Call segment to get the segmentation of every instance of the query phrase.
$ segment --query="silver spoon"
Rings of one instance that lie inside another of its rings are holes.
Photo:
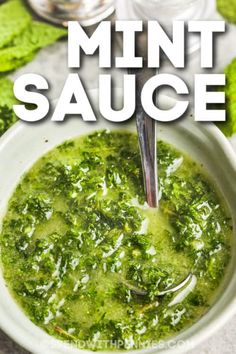
[[[152,69],[144,68],[142,69],[129,69],[129,72],[136,75],[136,123],[138,135],[141,157],[146,198],[148,205],[154,208],[158,207],[158,186],[157,163],[157,158],[156,153],[157,149],[156,144],[156,128],[155,121],[148,116],[143,110],[141,102],[141,91],[143,86],[147,80],[157,73]],[[192,272],[189,272],[185,279],[173,287],[165,290],[158,293],[158,296],[163,296],[169,293],[173,293],[185,287],[192,277],[193,276]],[[143,296],[147,295],[147,291],[136,288],[126,284],[134,294]]]
[[[143,86],[148,79],[157,73],[151,69],[144,68],[142,69],[132,69],[128,71],[136,75],[136,123],[139,141],[143,174],[146,199],[149,206],[154,208],[158,207],[158,186],[157,163],[157,158],[156,153],[157,149],[156,144],[156,128],[155,121],[148,116],[147,116],[142,107],[141,102],[141,91]],[[190,271],[186,278],[178,284],[171,288],[165,290],[159,293],[158,296],[163,296],[166,294],[176,292],[184,287],[191,279],[193,274]],[[129,288],[134,294],[142,296],[148,295],[146,291],[133,287],[133,289]]]
[[[166,295],[164,294],[172,293],[176,292],[182,289],[187,284],[188,284],[193,275],[192,272],[190,272],[185,279],[184,279],[178,284],[173,287],[167,289],[159,292],[157,296],[158,297]],[[149,293],[145,290],[143,290],[131,285],[127,283],[124,283],[131,291],[134,294],[140,296],[145,296]]]
[[[158,206],[158,179],[157,174],[156,133],[156,128],[155,121],[147,115],[144,111],[142,107],[141,100],[141,91],[146,81],[155,75],[155,71],[147,68],[143,68],[136,72],[136,123],[138,135],[141,157],[144,185],[145,193],[147,202],[150,207],[155,208]]]

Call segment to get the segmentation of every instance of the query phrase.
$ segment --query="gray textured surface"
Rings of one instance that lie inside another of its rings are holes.
[[[49,94],[50,98],[56,98],[59,96],[68,72],[67,65],[67,43],[62,41],[40,52],[34,61],[29,64],[12,75],[12,78],[15,78],[26,72],[31,72],[40,74],[44,76],[49,80],[51,88]],[[222,329],[196,349],[192,350],[189,354],[231,354],[236,353],[236,316],[231,320]],[[236,27],[229,27],[227,34],[219,38],[219,44],[216,53],[217,61],[215,71],[222,71],[225,65],[230,62],[233,57],[236,57],[236,48],[235,44],[236,32]],[[86,88],[94,88],[98,86],[98,69],[97,58],[91,57],[83,61],[83,66],[79,71]],[[0,354],[26,354],[27,352],[21,348],[10,339],[4,333],[0,332]],[[191,89],[193,83],[192,74],[201,72],[199,65],[199,52],[191,57],[188,67],[189,70],[178,72],[178,75],[183,77],[188,83]],[[114,81],[117,86],[121,86],[122,82],[122,74],[117,70],[114,74]],[[167,65],[161,71],[169,72],[174,70]],[[235,139],[235,150],[236,148],[236,137]]]

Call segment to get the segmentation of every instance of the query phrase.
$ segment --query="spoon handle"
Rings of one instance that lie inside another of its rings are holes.
[[[146,196],[146,200],[149,206],[155,208],[158,206],[158,188],[157,167],[156,144],[156,126],[155,121],[146,114],[142,106],[141,101],[141,93],[143,86],[149,78],[155,75],[155,70],[147,68],[140,69],[130,69],[129,72],[136,75],[136,122],[140,148],[145,192]]]

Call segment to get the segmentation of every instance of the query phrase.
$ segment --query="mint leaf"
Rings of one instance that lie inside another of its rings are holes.
[[[226,122],[219,122],[217,125],[222,131],[226,136],[232,136],[235,132],[236,134],[236,59],[235,59],[225,68],[226,80],[225,92],[226,98],[226,116],[227,114]]]
[[[5,72],[10,71],[16,69],[21,66],[32,60],[38,50],[53,43],[61,37],[67,35],[67,30],[59,28],[43,23],[35,21],[31,21],[33,22],[28,26],[26,30],[14,39],[11,46],[0,49],[0,72]]]
[[[8,128],[17,121],[17,118],[12,108],[13,104],[17,103],[17,101],[13,93],[13,82],[7,78],[0,78],[0,136],[5,133]]]
[[[218,11],[228,22],[236,24],[236,1],[234,0],[217,0],[217,9]]]
[[[31,22],[31,17],[30,15],[19,0],[12,0],[8,1],[0,6],[0,48],[1,48],[9,44],[13,40],[15,36],[20,34]]]
[[[29,62],[33,59],[38,50],[53,43],[58,39],[66,35],[67,34],[67,30],[44,23],[33,20],[30,14],[28,13],[21,0],[10,0],[0,6],[0,72],[7,72],[16,69]]]

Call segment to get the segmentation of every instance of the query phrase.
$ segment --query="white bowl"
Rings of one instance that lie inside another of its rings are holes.
[[[0,140],[0,174],[1,178],[0,191],[0,221],[3,217],[10,197],[23,174],[35,163],[38,158],[65,140],[100,129],[135,129],[134,119],[127,124],[112,124],[100,117],[98,113],[99,121],[95,123],[84,123],[80,117],[69,117],[65,123],[60,124],[51,122],[49,119],[40,124],[27,124],[20,122],[14,125]],[[236,228],[236,157],[229,142],[219,130],[212,124],[202,124],[194,122],[190,117],[173,124],[158,124],[158,132],[159,138],[164,139],[187,153],[195,159],[203,164],[215,181],[225,198],[232,214],[234,226],[234,237]],[[131,351],[137,353],[173,353],[182,353],[191,349],[209,336],[227,321],[236,310],[236,272],[232,272],[236,266],[236,244],[234,240],[233,245],[233,255],[228,274],[222,286],[221,295],[212,308],[195,324],[181,333],[172,340],[160,342],[160,348]],[[0,328],[19,344],[33,353],[56,354],[74,354],[83,353],[84,351],[65,344],[49,335],[31,322],[11,296],[0,273]],[[93,90],[88,93],[97,111],[98,90]],[[163,96],[160,102],[167,108],[173,105],[173,100]],[[118,90],[116,95],[118,102],[122,102],[122,92]]]

